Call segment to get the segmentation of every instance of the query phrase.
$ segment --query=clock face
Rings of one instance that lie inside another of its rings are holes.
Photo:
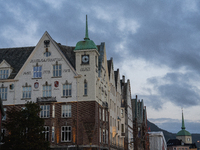
[[[89,55],[83,55],[82,58],[82,63],[87,64],[89,63]]]

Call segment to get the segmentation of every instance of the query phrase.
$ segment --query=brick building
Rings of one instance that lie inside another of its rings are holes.
[[[115,72],[112,59],[107,61],[105,43],[101,43],[100,45],[96,45],[93,41],[89,39],[87,20],[86,18],[86,32],[84,40],[77,43],[75,47],[62,45],[58,43],[50,36],[48,32],[45,32],[35,47],[4,48],[0,50],[0,94],[6,111],[13,107],[17,107],[24,110],[24,104],[28,101],[32,101],[38,103],[41,109],[40,117],[45,119],[45,139],[49,141],[52,149],[102,149],[110,149],[114,150],[119,149],[134,149],[133,144],[133,132],[132,111],[130,81],[125,82],[124,80],[120,81],[120,77],[119,68]]]
[[[2,103],[1,96],[0,99],[0,131],[2,130],[2,119],[4,118],[5,114],[4,109]],[[1,145],[1,139],[3,139],[3,134],[1,134],[3,132],[0,132],[0,145]]]
[[[139,100],[136,94],[136,98],[134,99],[132,99],[133,115],[133,126],[134,144],[134,150],[148,150],[149,148],[149,138],[147,126],[147,115],[146,106],[144,106],[143,100]]]

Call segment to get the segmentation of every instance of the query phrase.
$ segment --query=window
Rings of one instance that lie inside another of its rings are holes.
[[[41,105],[40,108],[41,108],[40,115],[41,118],[49,118],[50,116],[50,106],[48,105]]]
[[[6,114],[7,108],[4,108],[5,115],[4,116],[2,119],[2,120],[6,120]]]
[[[123,119],[124,116],[124,112],[122,108],[121,110],[121,116]]]
[[[105,143],[105,129],[103,129],[103,143]]]
[[[72,86],[71,84],[67,83],[65,84],[63,84],[63,96],[70,97],[71,96]]]
[[[102,113],[102,120],[105,121],[105,112],[104,114],[105,110],[103,108]]]
[[[124,133],[124,124],[121,124],[121,132]]]
[[[99,138],[100,142],[101,142],[101,127],[99,132],[100,138],[99,136],[100,140]]]
[[[23,87],[22,96],[22,98],[26,99],[27,98],[31,98],[31,86],[27,86],[27,85]]]
[[[108,137],[109,135],[108,130],[106,130],[106,142],[108,145]]]
[[[55,138],[54,126],[52,126],[52,142],[54,142]]]
[[[2,100],[6,100],[7,98],[7,87],[1,87],[0,90],[0,96]]]
[[[47,57],[51,56],[51,52],[48,52],[48,51],[44,53],[44,56]]]
[[[87,81],[85,79],[84,84],[84,95],[87,95]]]
[[[99,108],[99,118],[101,121],[101,108]]]
[[[52,105],[52,118],[55,118],[55,105]]]
[[[51,85],[46,85],[48,84],[44,85],[43,86],[43,97],[51,97]]]
[[[60,64],[55,64],[57,65],[53,65],[53,77],[58,77],[62,76],[62,65]]]
[[[42,78],[42,66],[34,66],[33,69],[33,78]]]
[[[71,140],[71,127],[69,126],[65,126],[61,127],[61,141],[64,142],[70,142]]]
[[[49,141],[49,127],[48,126],[44,126],[44,132],[43,130],[45,141]]]
[[[62,105],[62,117],[71,117],[71,105]]]
[[[4,69],[6,70],[0,70],[0,79],[7,79],[9,74],[9,73],[8,69]]]

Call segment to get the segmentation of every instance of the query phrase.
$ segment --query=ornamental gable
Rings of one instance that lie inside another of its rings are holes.
[[[68,60],[68,54],[67,50],[74,49],[71,47],[63,46],[55,42],[46,31],[32,52],[29,56],[26,61],[23,65],[15,78],[16,82],[14,89],[15,93],[15,104],[22,104],[26,102],[24,101],[30,100],[35,102],[48,99],[50,101],[63,102],[76,100],[76,78],[77,74],[73,65],[73,60]],[[11,102],[7,102],[5,103],[11,104]],[[22,94],[27,94],[25,96]]]

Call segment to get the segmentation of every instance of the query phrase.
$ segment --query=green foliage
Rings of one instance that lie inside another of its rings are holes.
[[[32,102],[29,102],[25,104],[25,109],[21,110],[15,106],[12,107],[12,109],[7,111],[7,120],[3,125],[6,130],[9,131],[9,135],[5,136],[5,144],[2,145],[2,149],[9,150],[44,150],[49,149],[49,142],[45,141],[44,137],[44,133],[41,132],[44,131],[44,119],[40,118],[38,114],[40,113],[40,108],[37,104]]]

